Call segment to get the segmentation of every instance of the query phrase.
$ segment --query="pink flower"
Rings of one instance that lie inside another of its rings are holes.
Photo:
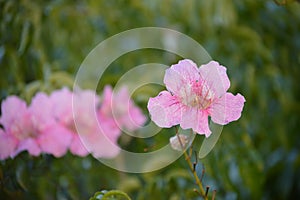
[[[62,126],[61,133],[61,134],[66,135],[71,135],[71,138],[69,148],[70,152],[75,155],[81,156],[85,156],[89,154],[89,153],[80,140],[80,138],[76,130],[75,124],[74,123],[73,112],[72,103],[73,93],[67,88],[62,88],[62,89],[51,92],[50,99],[53,105],[53,109],[52,110],[54,117],[58,123]],[[82,110],[80,111],[83,113],[86,111]],[[84,101],[80,103],[84,104]]]
[[[73,111],[76,129],[84,145],[93,156],[97,158],[106,158],[115,157],[119,153],[120,149],[117,144],[117,140],[121,133],[122,132],[114,127],[110,127],[109,123],[98,118],[98,112],[97,114],[99,103],[100,103],[99,98],[93,90],[87,90],[83,91],[79,90],[74,92],[73,101]]]
[[[213,122],[223,125],[227,124],[232,121],[238,120],[241,115],[245,100],[243,96],[239,94],[235,96],[231,93],[226,92],[230,86],[230,82],[226,72],[226,68],[215,61],[212,61],[198,68],[196,64],[190,60],[185,59],[167,69],[164,78],[164,82],[168,91],[162,91],[158,96],[149,99],[148,108],[152,119],[159,127],[171,127],[180,124],[181,128],[186,129],[191,129],[200,134],[204,134],[207,138],[211,133],[208,124],[208,116],[210,116]]]
[[[109,126],[112,126],[106,122],[105,123],[100,121],[97,115],[97,111],[100,100],[96,93],[91,90],[78,90],[73,93],[68,88],[62,88],[64,89],[54,91],[50,96],[51,101],[53,105],[52,111],[57,122],[63,127],[60,131],[62,135],[66,135],[71,134],[71,139],[69,147],[70,152],[79,156],[85,156],[91,153],[96,157],[113,157],[117,155],[119,151],[117,144],[117,140],[121,133],[120,130]]]
[[[117,92],[113,93],[111,86],[108,85],[104,88],[101,106],[99,110],[99,117],[103,120],[101,121],[112,120],[110,123],[113,126],[114,123],[121,128],[124,128],[130,131],[136,130],[142,126],[145,123],[146,119],[139,107],[135,106],[134,102],[130,99],[130,95],[128,93],[127,87],[123,87]]]
[[[19,153],[26,150],[32,155],[37,156],[41,153],[41,150],[37,139],[39,135],[33,129],[30,112],[29,112],[27,107],[26,102],[20,99],[16,96],[10,96],[4,100],[1,105],[2,115],[0,119],[0,123],[3,125],[5,132],[1,134],[1,142],[4,146],[1,145],[1,157],[5,159],[9,156],[12,157],[16,156]]]
[[[14,152],[17,146],[17,141],[12,135],[5,132],[1,129],[0,130],[0,160],[4,160],[10,157]]]
[[[56,105],[52,102],[49,96],[44,93],[40,92],[34,96],[30,105],[28,109],[31,115],[31,119],[33,127],[34,132],[38,135],[37,140],[42,151],[46,153],[54,155],[56,157],[60,157],[66,154],[71,141],[72,137],[71,133],[66,130],[62,125],[58,123],[53,112]]]

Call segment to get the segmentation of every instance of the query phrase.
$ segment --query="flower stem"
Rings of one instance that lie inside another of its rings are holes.
[[[191,158],[187,153],[185,149],[184,151],[184,147],[182,142],[178,134],[178,128],[176,128],[176,134],[183,151],[184,156],[195,179],[200,191],[197,190],[200,196],[202,196],[204,200],[208,200],[208,196],[207,196],[202,184],[202,182],[199,178],[195,169],[195,167],[193,163],[191,162]]]

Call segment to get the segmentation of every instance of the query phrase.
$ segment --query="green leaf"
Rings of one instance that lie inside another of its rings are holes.
[[[90,200],[131,200],[131,198],[125,193],[119,190],[114,190],[106,191],[108,190],[103,190],[99,192],[96,192],[93,197],[90,198]]]

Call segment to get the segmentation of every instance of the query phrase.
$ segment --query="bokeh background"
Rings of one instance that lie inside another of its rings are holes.
[[[215,60],[228,67],[228,74],[231,80],[230,92],[243,94],[247,100],[241,119],[224,127],[222,134],[216,146],[210,154],[202,160],[198,160],[197,171],[200,177],[204,167],[203,183],[213,190],[217,189],[217,199],[300,199],[300,134],[299,130],[300,120],[300,3],[289,1],[284,5],[279,5],[271,0],[260,1],[246,0],[212,0],[202,1],[192,0],[182,1],[160,0],[82,1],[62,1],[0,0],[0,100],[14,93],[29,101],[36,91],[50,92],[63,86],[72,87],[74,78],[81,63],[87,54],[100,42],[111,36],[129,29],[148,26],[164,27],[179,31],[191,37],[201,44]],[[12,159],[8,159],[0,162],[0,199],[87,199],[100,190],[120,189],[126,192],[134,199],[173,199],[199,199],[193,191],[194,181],[183,157],[164,169],[146,174],[127,174],[109,168],[90,156],[82,158],[68,154],[60,159],[47,155],[33,158],[25,152]],[[100,93],[106,83],[114,85],[125,72],[137,65],[152,62],[163,63],[169,65],[178,62],[179,57],[160,50],[148,49],[131,52],[121,57],[112,63],[101,80],[98,87]],[[174,134],[174,129],[166,129],[156,136],[148,139],[137,139],[122,135],[119,142],[122,147],[135,152],[152,151],[167,143],[169,138]],[[132,96],[147,116],[146,104],[149,97],[157,95],[162,87],[148,85],[142,88]],[[195,140],[202,140],[201,135]]]

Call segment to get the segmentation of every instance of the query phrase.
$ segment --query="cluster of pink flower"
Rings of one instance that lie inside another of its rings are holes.
[[[123,129],[134,131],[145,123],[146,118],[138,107],[131,100],[126,87],[121,88],[117,93],[113,93],[111,86],[106,86],[101,97],[97,96],[96,92],[89,90],[80,90],[72,92],[66,88],[54,91],[50,95],[40,92],[34,96],[29,107],[23,100],[16,96],[9,96],[1,103],[1,112],[0,123],[4,129],[0,128],[0,160],[14,157],[22,151],[28,151],[30,155],[37,156],[43,153],[51,154],[58,158],[65,155],[68,150],[74,155],[85,156],[90,153],[95,157],[113,157],[117,155],[120,149],[116,143]]]

